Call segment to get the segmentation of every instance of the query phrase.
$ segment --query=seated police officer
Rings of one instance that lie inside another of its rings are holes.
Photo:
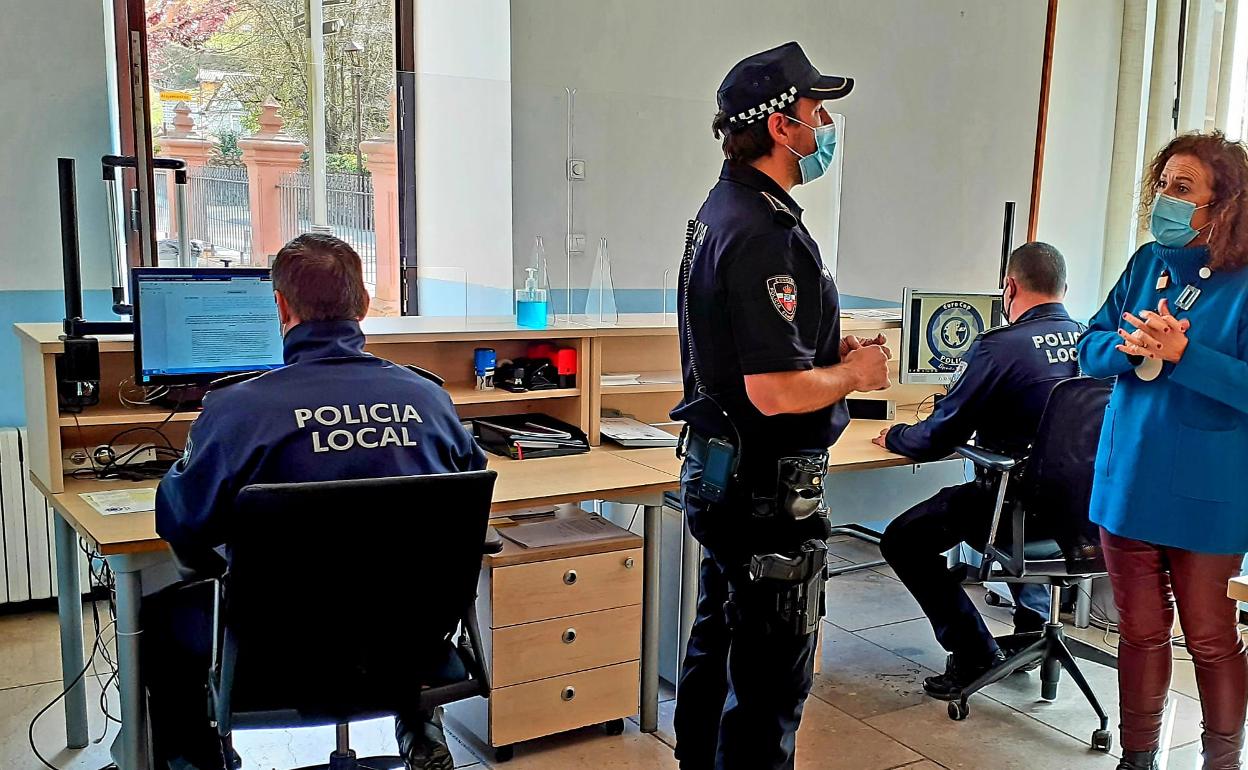
[[[1067,289],[1064,257],[1051,245],[1033,241],[1017,248],[1009,258],[1003,308],[1009,324],[983,333],[966,351],[948,395],[937,403],[931,416],[916,425],[895,425],[881,433],[874,443],[921,462],[943,459],[975,435],[977,445],[1007,455],[1022,456],[1033,441],[1049,394],[1058,382],[1079,375],[1075,347],[1083,326],[1071,319],[1061,302]],[[964,590],[958,575],[948,570],[945,552],[964,541],[981,551],[985,544],[995,503],[995,486],[977,481],[945,489],[901,515],[889,525],[881,539],[881,552],[924,610],[941,645],[950,653],[945,674],[926,679],[924,689],[935,698],[954,700],[965,686],[1014,650],[1002,651]],[[1040,632],[1048,618],[1048,593],[1042,585],[1010,586],[1015,598],[1015,633]]]
[[[676,751],[682,770],[792,770],[795,735],[813,679],[812,668],[824,580],[827,522],[821,496],[828,450],[849,423],[845,397],[855,390],[879,390],[888,386],[885,340],[841,339],[839,292],[790,192],[798,184],[815,183],[834,160],[835,126],[822,101],[849,95],[853,80],[820,74],[795,42],[748,57],[732,68],[718,91],[713,130],[727,156],[718,180],[689,229],[679,291],[684,398],[672,416],[687,423],[681,497],[691,531],[707,552],[700,569],[700,595],[680,677],[675,715]]]
[[[256,483],[306,482],[470,471],[485,468],[486,457],[461,425],[447,393],[435,383],[406,368],[366,353],[360,323],[369,306],[359,256],[344,242],[329,235],[307,234],[294,239],[277,254],[271,272],[284,339],[285,367],[210,391],[188,438],[185,454],[160,483],[156,505],[157,530],[184,564],[196,564],[227,543],[227,522],[233,501],[244,486]],[[145,604],[144,678],[150,693],[154,745],[158,767],[217,769],[225,767],[215,734],[206,718],[205,686],[210,663],[212,591],[208,583],[190,588],[173,587]],[[448,769],[453,766],[437,714],[410,713],[395,720],[399,747],[410,767]],[[325,441],[326,425],[341,425],[345,410],[358,411],[348,427],[355,436],[347,447]],[[350,526],[350,512],[343,511],[343,526]]]

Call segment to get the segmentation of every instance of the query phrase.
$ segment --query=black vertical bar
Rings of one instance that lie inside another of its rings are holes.
[[[65,319],[67,323],[73,319],[81,319],[83,315],[80,258],[79,253],[78,220],[76,197],[75,162],[72,158],[58,158],[58,172],[64,285]]]
[[[1181,91],[1183,79],[1183,62],[1185,51],[1187,28],[1187,17],[1189,9],[1188,0],[1182,0],[1180,7],[1180,13],[1177,46],[1176,81],[1174,103],[1172,114],[1172,122],[1173,130],[1177,133],[1179,126],[1181,103]]]
[[[399,216],[399,238],[401,313],[405,315],[419,315],[417,283],[418,270],[417,236],[416,141],[416,109],[417,87],[415,71],[416,67],[416,0],[395,0],[396,82],[396,134],[398,162],[397,176]]]
[[[148,97],[150,82],[149,78],[145,0],[127,0],[128,49],[129,53],[128,70],[131,92],[131,111],[135,149],[136,187],[138,192],[140,261],[147,266],[158,266],[158,254],[155,233],[154,208],[155,204],[153,166],[152,137]]]
[[[1006,201],[1005,206],[999,272],[999,288],[1004,288],[1006,281],[1006,273],[1009,256],[1013,249],[1012,242],[1016,205],[1015,201]]]

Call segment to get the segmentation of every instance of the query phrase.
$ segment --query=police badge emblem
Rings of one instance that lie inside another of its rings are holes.
[[[767,281],[767,290],[773,304],[779,314],[787,321],[792,322],[795,317],[797,302],[797,296],[796,287],[792,277],[787,275],[772,276]]]
[[[950,301],[940,306],[929,318],[926,334],[928,345],[934,356],[927,363],[938,371],[947,372],[955,370],[971,344],[984,328],[984,323],[981,315],[975,307],[963,301]]]

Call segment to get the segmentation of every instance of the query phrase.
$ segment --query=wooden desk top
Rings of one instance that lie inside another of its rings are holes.
[[[1231,578],[1228,585],[1228,596],[1233,599],[1239,601],[1248,601],[1248,576]]]
[[[890,426],[894,422],[882,420],[853,420],[835,446],[830,449],[829,473],[838,473],[908,465],[913,464],[913,460],[894,454],[871,443],[883,428]],[[624,449],[604,444],[603,448],[628,459],[671,474],[679,478],[681,463],[671,448],[633,449]],[[911,422],[906,415],[899,415],[902,421]]]
[[[493,510],[499,512],[589,499],[654,494],[677,488],[678,478],[667,472],[628,460],[611,451],[595,449],[586,454],[520,461],[490,455],[489,468],[498,472]],[[90,542],[104,555],[158,551],[166,547],[156,534],[153,512],[104,516],[79,497],[80,493],[126,488],[131,482],[115,480],[86,480],[66,478],[64,493],[50,494],[37,479],[32,479],[56,510],[70,522],[81,536]],[[158,482],[153,480],[134,485],[155,487]]]
[[[674,337],[677,333],[675,313],[622,314],[615,323],[600,322],[581,316],[551,324],[547,329],[537,330],[518,326],[514,317],[438,317],[432,316],[370,317],[361,322],[368,344],[391,344],[420,342],[473,341],[609,337]],[[16,334],[36,343],[42,353],[63,353],[63,325],[59,323],[18,323],[13,325]],[[845,333],[901,328],[898,321],[881,321],[843,317],[841,330]],[[101,352],[127,352],[133,349],[133,335],[98,335]]]

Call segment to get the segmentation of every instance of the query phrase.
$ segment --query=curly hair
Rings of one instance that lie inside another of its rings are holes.
[[[1248,266],[1248,148],[1242,143],[1228,140],[1221,131],[1207,133],[1193,132],[1175,137],[1158,153],[1145,170],[1141,185],[1138,215],[1143,229],[1147,229],[1162,173],[1168,160],[1175,155],[1188,155],[1198,158],[1212,173],[1213,200],[1210,208],[1212,224],[1209,237],[1210,267],[1215,270],[1231,270]]]

